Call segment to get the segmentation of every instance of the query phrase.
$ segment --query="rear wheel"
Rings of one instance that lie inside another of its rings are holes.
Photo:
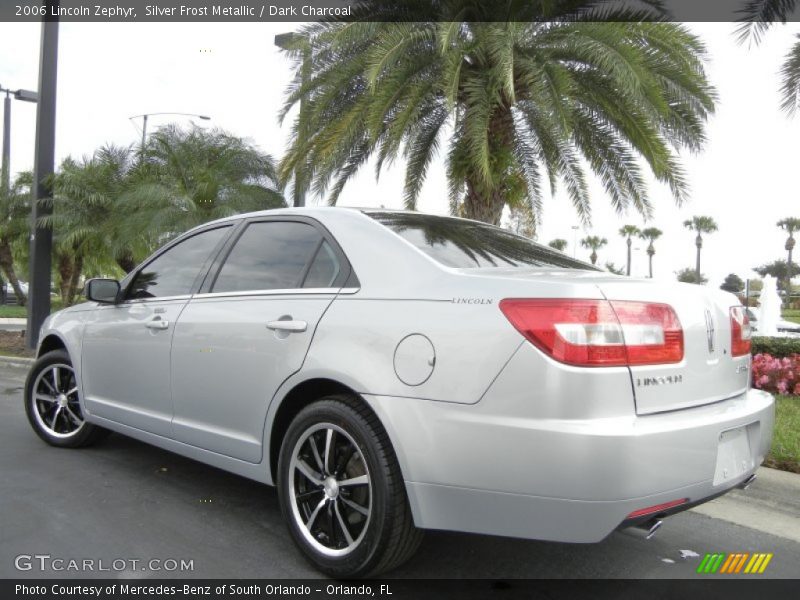
[[[27,378],[25,389],[25,407],[28,420],[39,437],[52,446],[75,448],[89,445],[106,436],[108,431],[86,422],[81,406],[75,374],[69,355],[63,350],[55,350],[45,354],[36,361]]]
[[[376,417],[367,407],[351,396],[337,395],[320,400],[302,410],[291,424],[283,441],[279,460],[278,481],[281,508],[293,539],[305,556],[316,568],[333,577],[360,577],[374,575],[398,566],[412,555],[421,541],[422,532],[414,527],[399,466],[385,431]]]

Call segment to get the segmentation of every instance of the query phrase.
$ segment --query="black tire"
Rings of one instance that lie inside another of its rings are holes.
[[[322,399],[304,408],[293,420],[284,437],[279,458],[277,484],[281,510],[293,540],[309,562],[320,571],[334,578],[354,578],[374,576],[397,567],[412,556],[422,540],[422,532],[414,526],[400,468],[386,432],[373,412],[358,399],[348,395],[334,395]],[[327,435],[327,429],[309,432],[324,425],[333,425],[346,433],[334,432],[330,463],[344,464],[343,468],[329,467],[322,452],[316,465],[324,463],[322,475],[334,479],[354,481],[353,469],[362,474],[365,465],[369,483],[364,488],[329,486],[321,489],[297,471],[295,453],[311,463],[316,462],[308,453],[310,436]],[[319,520],[328,522],[327,531],[314,532],[301,523],[300,511],[317,502],[321,505]],[[347,499],[362,503],[368,494],[369,515],[361,517],[353,512],[335,522],[333,514],[339,505],[345,515]],[[296,501],[293,490],[304,485],[315,490],[300,493],[304,497],[315,493],[304,507]],[[353,544],[343,541],[345,521],[351,537],[357,535]],[[337,541],[348,546],[343,550],[325,546]],[[331,487],[336,488],[336,497],[327,497]],[[330,556],[331,552],[345,551],[342,556]],[[354,440],[360,456],[353,451]],[[361,500],[356,500],[356,493],[361,493]]]
[[[70,358],[66,350],[54,350],[43,355],[35,362],[26,380],[24,395],[25,409],[29,421],[36,434],[47,443],[53,446],[65,448],[77,448],[91,445],[106,437],[111,432],[85,421],[77,391],[64,395],[66,399],[59,416],[53,413],[59,408],[58,392],[67,392],[75,387],[75,377]],[[36,400],[35,393],[38,397],[49,396],[54,400]],[[57,385],[53,374],[57,367],[59,376]],[[76,418],[83,421],[81,425],[76,422]],[[50,426],[45,422],[54,419]],[[41,388],[34,391],[34,386]]]

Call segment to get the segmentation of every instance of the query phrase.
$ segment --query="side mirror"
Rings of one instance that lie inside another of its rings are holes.
[[[115,303],[120,290],[120,285],[117,280],[109,279],[103,279],[96,278],[87,280],[85,288],[85,296],[88,300],[106,304],[111,304]]]

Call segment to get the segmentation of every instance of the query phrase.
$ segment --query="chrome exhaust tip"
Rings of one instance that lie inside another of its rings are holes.
[[[663,520],[657,519],[653,519],[634,526],[634,530],[635,529],[639,531],[644,535],[645,539],[651,539],[657,532],[663,524]]]
[[[746,490],[754,483],[758,476],[754,473],[744,481],[737,486],[739,489]]]

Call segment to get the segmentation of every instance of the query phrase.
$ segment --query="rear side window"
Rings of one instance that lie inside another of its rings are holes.
[[[202,232],[192,236],[171,247],[149,263],[136,275],[127,293],[127,298],[134,299],[160,298],[190,294],[195,280],[205,262],[231,228],[227,226]]]
[[[332,287],[341,270],[339,262],[334,251],[327,242],[323,242],[320,246],[309,270],[303,285],[304,288],[325,288]]]
[[[571,258],[558,251],[535,243],[528,239],[503,229],[474,221],[414,213],[367,211],[366,214],[391,230],[444,266],[458,268],[503,267],[529,266],[589,270],[600,270],[593,266]]]
[[[314,255],[322,238],[320,233],[311,225],[297,222],[275,221],[251,223],[238,240],[223,265],[211,291],[216,292],[229,292],[280,289],[291,289],[300,287],[305,268]]]

